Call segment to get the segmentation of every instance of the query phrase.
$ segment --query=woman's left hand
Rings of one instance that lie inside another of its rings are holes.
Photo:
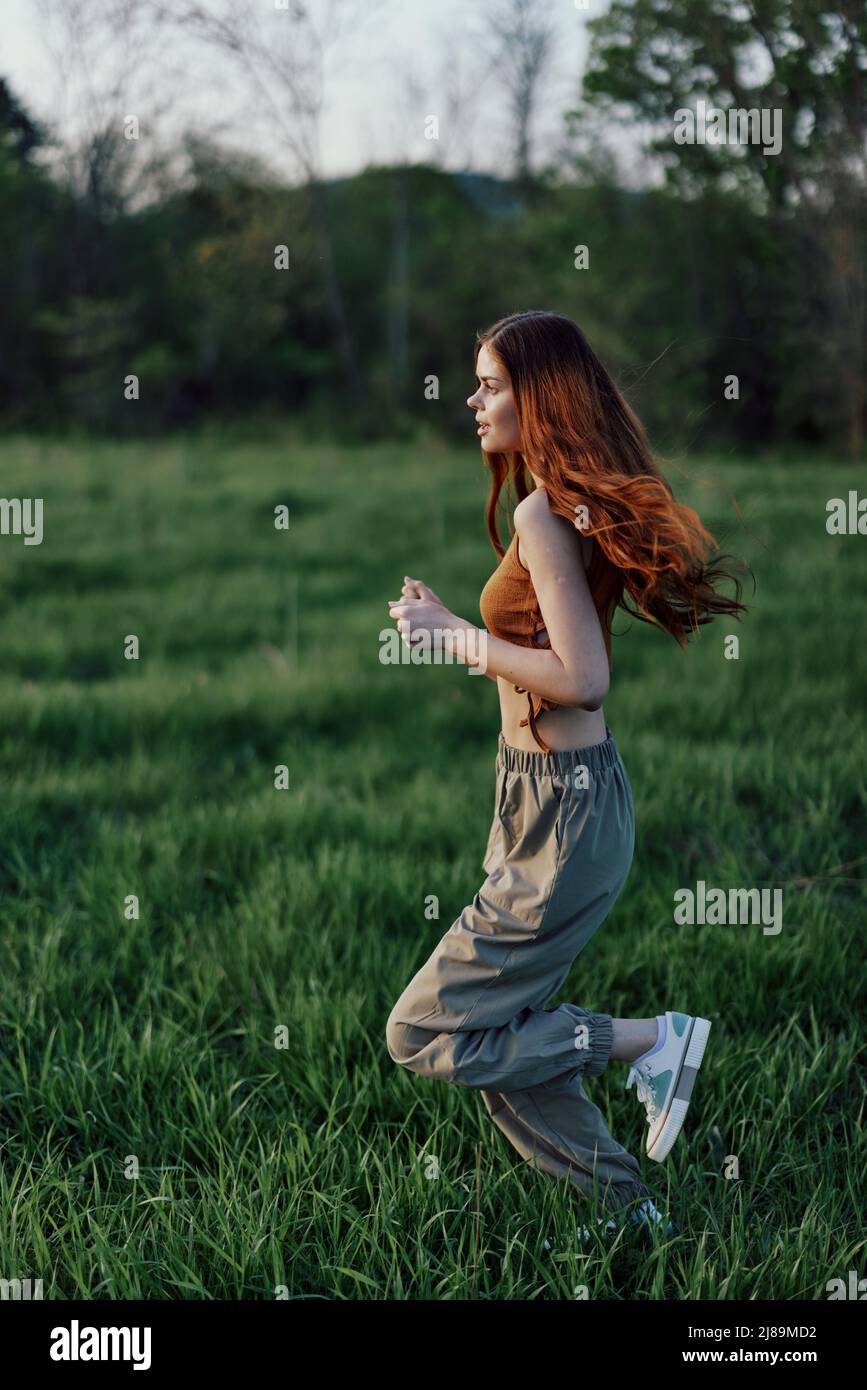
[[[401,599],[389,601],[390,618],[395,619],[403,640],[408,644],[414,633],[423,630],[430,632],[456,626],[455,615],[450,612],[436,593],[422,581],[405,576]]]

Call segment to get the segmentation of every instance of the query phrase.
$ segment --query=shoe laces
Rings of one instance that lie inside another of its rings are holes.
[[[649,1121],[655,1119],[659,1113],[652,1084],[652,1069],[648,1063],[639,1063],[630,1068],[626,1085],[627,1090],[634,1084],[639,1100],[645,1104]]]

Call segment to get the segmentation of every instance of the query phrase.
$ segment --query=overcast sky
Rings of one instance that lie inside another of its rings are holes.
[[[489,48],[496,37],[487,0],[343,0],[360,18],[348,34],[337,33],[326,54],[321,150],[322,169],[326,175],[350,174],[370,163],[387,163],[404,158],[504,175],[511,173],[506,90]],[[265,101],[252,95],[235,66],[195,40],[168,30],[139,53],[137,36],[131,36],[137,62],[125,64],[117,42],[105,43],[96,35],[71,62],[64,18],[95,0],[1,0],[0,71],[32,114],[71,135],[87,106],[85,90],[94,101],[120,79],[117,99],[124,110],[139,115],[144,131],[159,129],[165,141],[184,125],[194,124],[227,145],[256,152],[289,180],[297,174],[278,121],[268,117]],[[587,0],[587,9],[576,8],[575,0],[539,0],[540,7],[552,13],[558,34],[554,61],[546,78],[533,133],[536,162],[552,151],[564,134],[563,112],[577,101],[587,48],[586,20],[606,8],[608,0]],[[267,33],[285,33],[286,15],[275,9],[280,0],[251,0]],[[425,117],[437,115],[441,125],[437,145],[424,137]],[[313,14],[324,14],[331,0],[307,0]],[[450,99],[459,94],[461,118],[449,121]],[[213,13],[227,0],[202,0]],[[66,84],[59,75],[64,51],[68,67]],[[128,0],[139,16],[146,7]],[[170,8],[181,0],[164,0]]]

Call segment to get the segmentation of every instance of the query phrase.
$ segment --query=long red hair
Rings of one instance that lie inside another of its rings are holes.
[[[737,575],[720,564],[728,556],[709,556],[716,542],[694,510],[678,502],[655,461],[645,430],[576,324],[567,317],[549,311],[533,310],[509,315],[476,335],[475,362],[483,344],[508,371],[524,452],[485,454],[493,478],[486,513],[487,530],[499,560],[504,554],[496,522],[499,493],[510,474],[518,502],[529,494],[527,458],[546,489],[550,508],[575,524],[577,506],[586,506],[589,523],[582,530],[596,541],[587,577],[610,659],[612,621],[617,607],[670,633],[684,648],[689,635],[721,613],[736,617],[747,608],[740,602],[741,586]],[[724,578],[735,583],[735,598],[717,592],[715,585]]]

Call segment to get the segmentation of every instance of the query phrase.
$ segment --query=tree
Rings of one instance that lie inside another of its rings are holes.
[[[29,162],[34,151],[46,143],[46,133],[40,124],[30,116],[12,92],[5,79],[0,78],[0,140],[17,164],[23,165]]]
[[[486,11],[486,26],[494,35],[492,53],[498,74],[506,87],[513,130],[513,157],[515,182],[524,190],[532,185],[532,125],[538,102],[540,85],[551,63],[554,52],[555,29],[548,0],[496,0]]]
[[[784,233],[793,222],[809,261],[801,271],[823,287],[821,314],[829,321],[816,327],[825,338],[824,370],[836,377],[850,455],[860,455],[865,421],[867,209],[867,6],[859,0],[614,0],[608,13],[588,23],[592,43],[583,87],[584,115],[650,123],[649,147],[663,163],[669,184],[689,197],[712,185],[737,189],[766,208],[772,226]],[[783,141],[777,154],[761,139],[728,143],[677,143],[673,134],[678,111],[696,110],[701,99],[709,110],[781,113]]]
[[[164,53],[155,63],[158,34],[147,24],[138,0],[35,0],[42,21],[41,35],[53,66],[48,144],[57,173],[99,228],[147,200],[164,171],[165,155],[156,137],[160,124],[175,103],[176,92]]]
[[[287,1],[268,14],[255,0],[211,0],[207,5],[183,0],[146,0],[147,11],[162,25],[174,25],[223,55],[234,65],[281,138],[283,147],[306,184],[326,293],[326,307],[332,330],[335,352],[346,390],[359,418],[363,417],[365,390],[344,295],[336,267],[334,237],[321,167],[321,123],[324,100],[324,66],[327,49],[353,24],[371,16],[372,4],[362,11],[356,0]]]

